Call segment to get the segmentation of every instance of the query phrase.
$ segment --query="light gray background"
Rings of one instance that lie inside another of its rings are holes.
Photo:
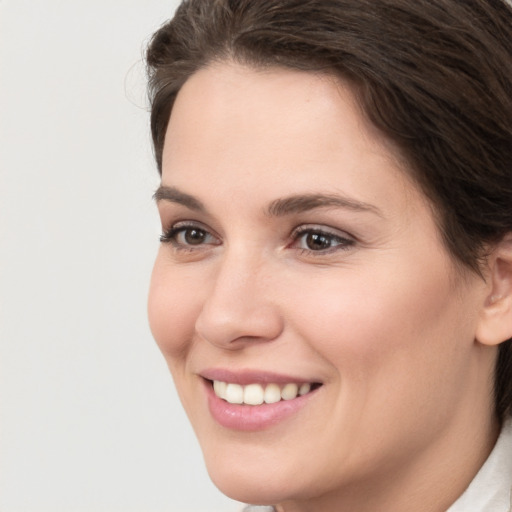
[[[152,261],[158,245],[159,224],[151,196],[158,182],[150,148],[141,54],[149,35],[174,12],[177,0],[0,0],[0,512],[161,512],[232,512],[240,509],[240,505],[224,497],[209,482],[196,441],[179,404],[167,368],[150,335],[146,317],[146,296]]]

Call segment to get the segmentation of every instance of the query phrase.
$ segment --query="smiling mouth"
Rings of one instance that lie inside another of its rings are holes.
[[[299,384],[293,382],[282,384],[273,383],[261,384],[256,383],[245,385],[216,380],[210,382],[217,397],[231,404],[236,404],[256,406],[263,404],[271,404],[283,401],[288,401],[307,394],[319,388],[323,384],[319,383],[303,383]]]

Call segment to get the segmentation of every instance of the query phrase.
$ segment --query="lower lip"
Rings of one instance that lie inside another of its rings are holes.
[[[283,421],[296,413],[305,406],[310,399],[317,393],[318,389],[291,400],[282,400],[273,404],[249,405],[232,404],[220,398],[214,393],[212,385],[209,381],[204,381],[206,386],[209,410],[213,418],[222,426],[229,429],[241,431],[257,431],[267,429]]]

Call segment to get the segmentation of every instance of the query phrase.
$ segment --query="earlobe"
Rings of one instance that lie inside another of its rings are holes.
[[[487,277],[489,284],[489,290],[482,308],[476,332],[476,339],[479,343],[490,346],[494,346],[512,338],[512,233],[508,233],[496,246],[488,258],[488,272]]]

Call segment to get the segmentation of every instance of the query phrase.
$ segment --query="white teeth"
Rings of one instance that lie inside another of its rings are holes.
[[[259,405],[263,403],[264,399],[264,392],[262,386],[258,384],[252,384],[245,386],[244,391],[244,400],[243,400],[245,404],[254,405]]]
[[[268,384],[266,387],[264,395],[264,400],[267,404],[279,402],[281,399],[281,391],[278,385],[276,384]]]
[[[281,392],[281,396],[283,400],[289,400],[293,399],[297,397],[298,389],[298,388],[297,384],[291,383],[285,385]]]
[[[244,390],[242,386],[238,384],[228,383],[225,392],[225,400],[230,403],[235,404],[242,404],[244,396]]]
[[[301,385],[299,389],[299,395],[301,396],[306,394],[310,392],[311,388],[311,386],[309,383],[305,383]]]
[[[251,384],[244,386],[238,384],[219,381],[213,381],[213,388],[216,396],[233,404],[259,405],[263,403],[272,404],[284,400],[291,400],[299,396],[305,395],[311,391],[311,383],[304,383],[299,386],[297,383],[288,383],[281,387],[277,384],[271,383],[264,386],[260,384]]]
[[[216,395],[221,398],[224,399],[226,398],[226,394],[227,383],[222,381],[214,381],[213,384],[215,392]]]

